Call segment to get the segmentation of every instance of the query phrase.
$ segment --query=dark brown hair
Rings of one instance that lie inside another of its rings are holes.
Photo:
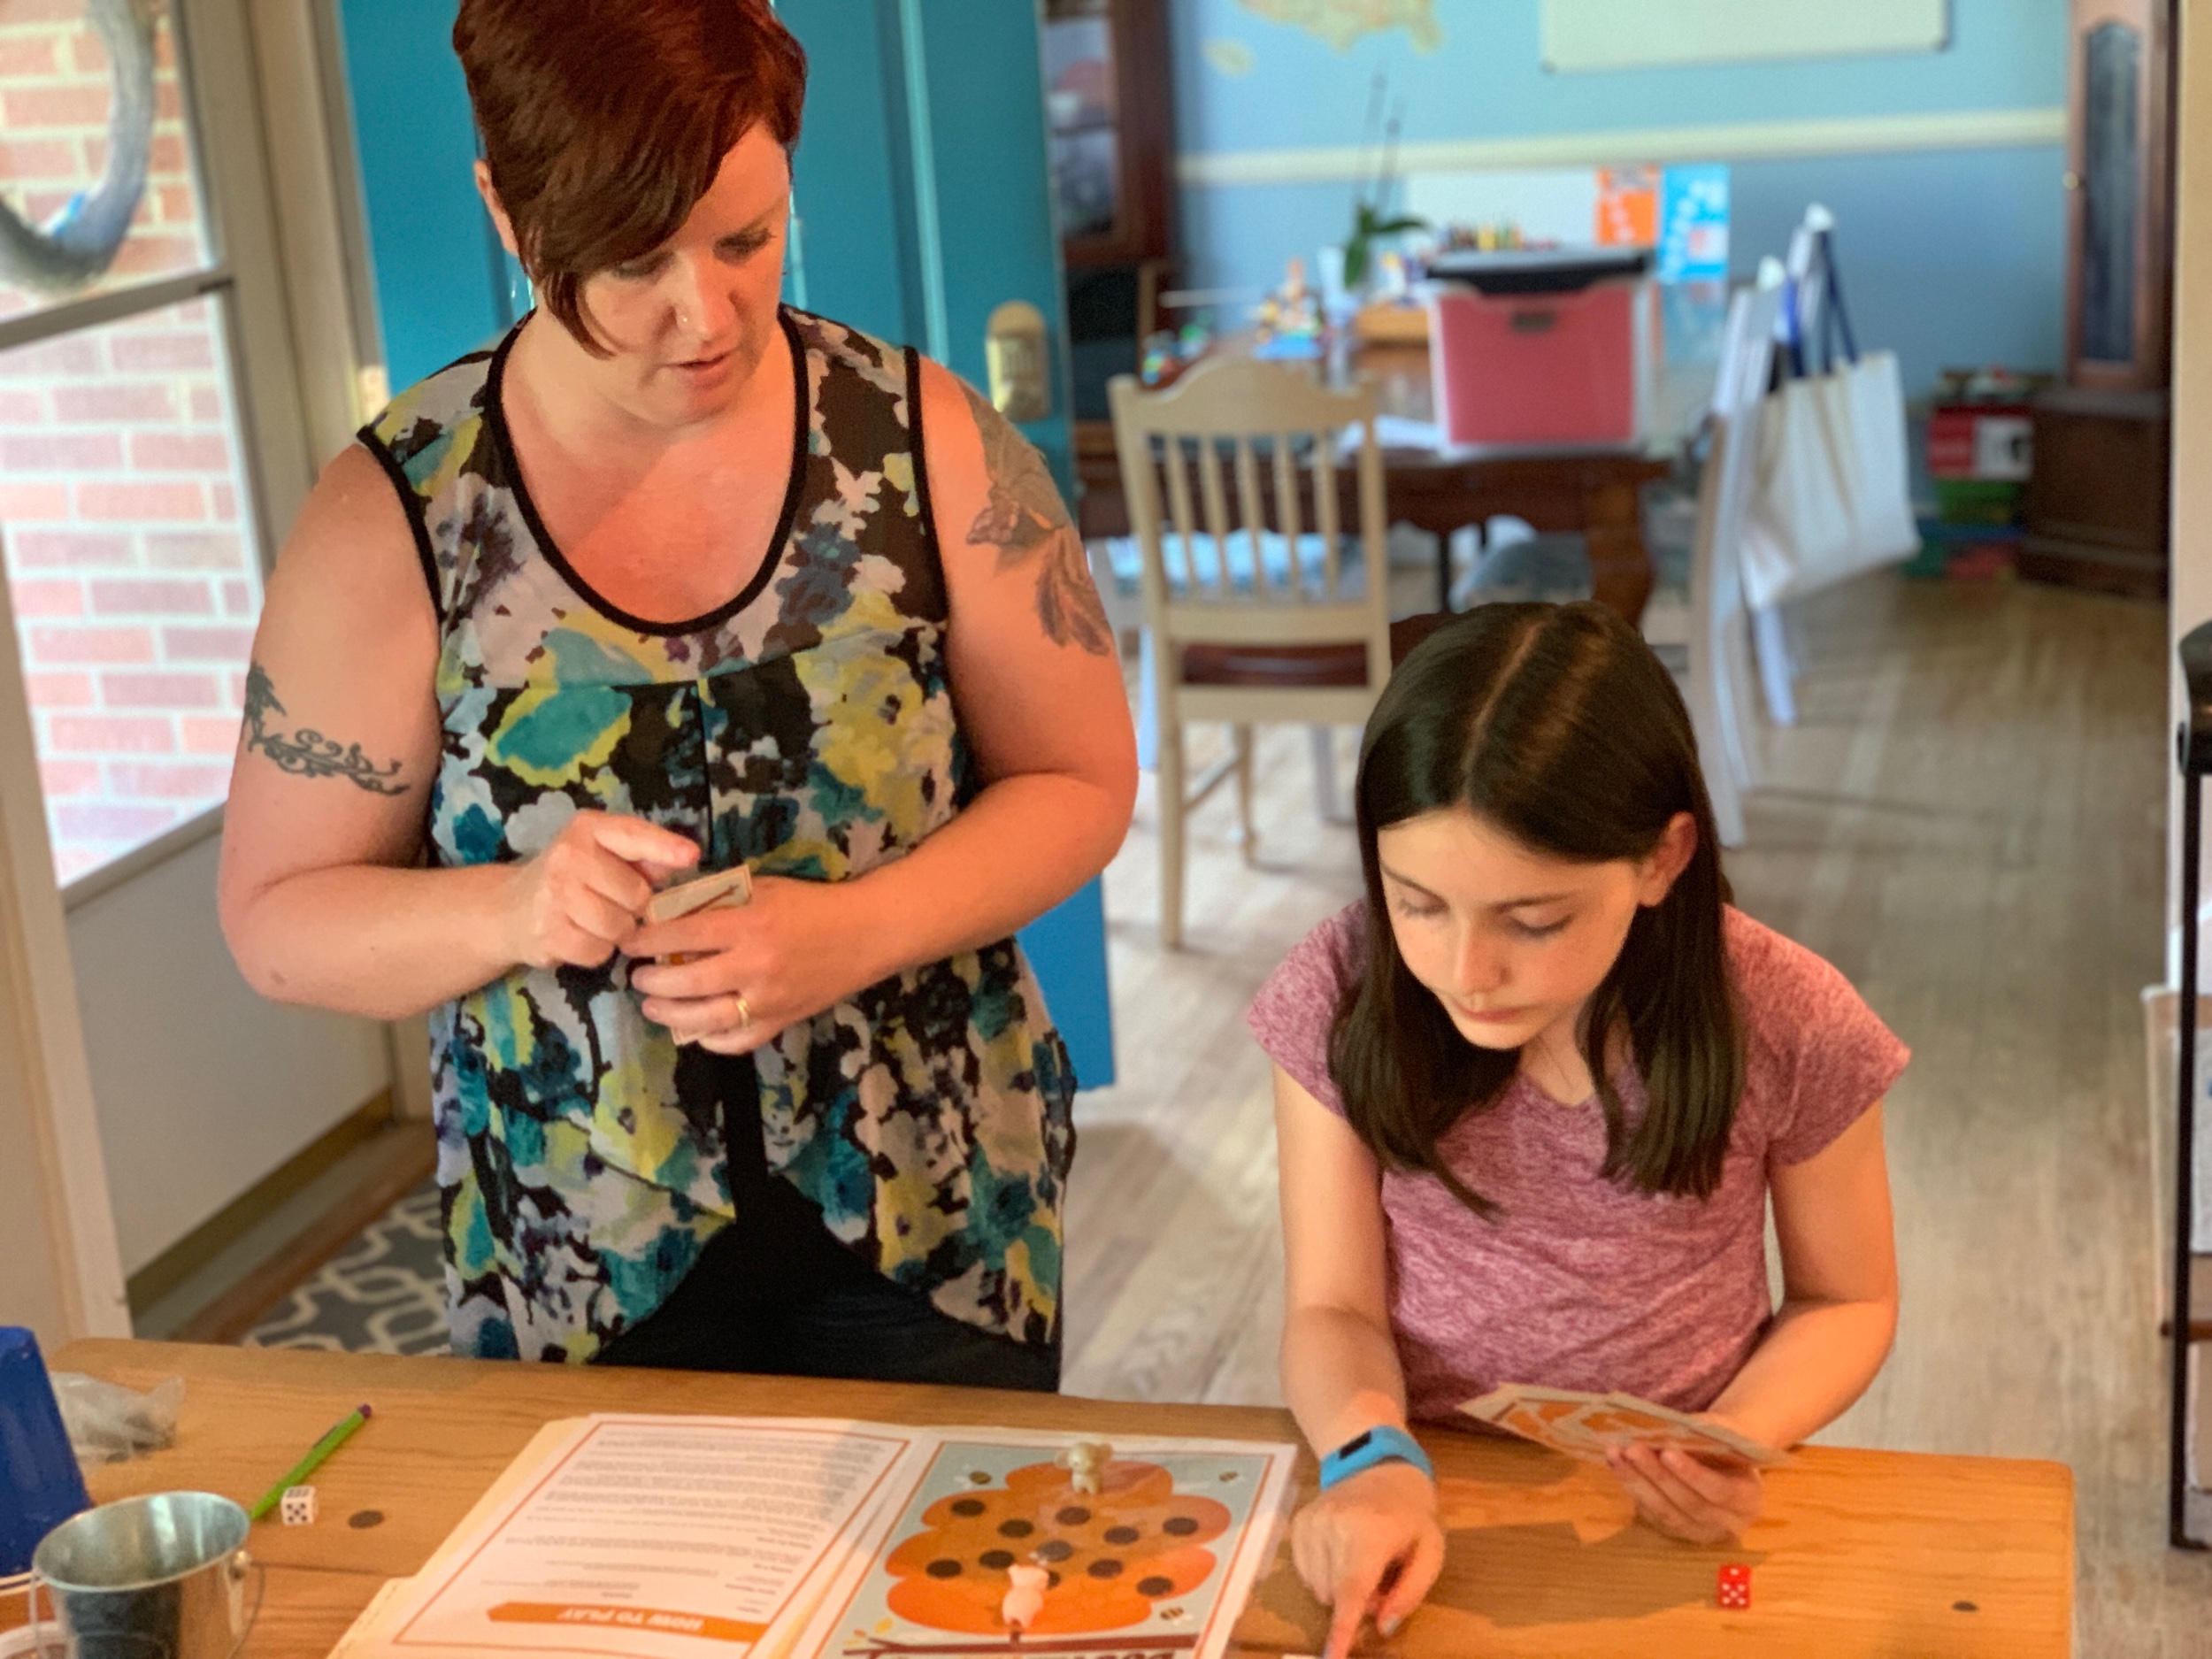
[[[1533,851],[1579,862],[1639,859],[1653,852],[1675,814],[1687,811],[1697,825],[1697,849],[1663,902],[1637,912],[1619,956],[1590,1000],[1581,1043],[1608,1127],[1606,1177],[1637,1190],[1709,1196],[1717,1186],[1744,1076],[1743,1045],[1722,933],[1729,893],[1688,714],[1671,674],[1634,630],[1605,607],[1586,603],[1486,605],[1444,627],[1411,653],[1393,676],[1365,729],[1357,783],[1356,821],[1369,909],[1364,971],[1342,998],[1331,1032],[1330,1068],[1356,1133],[1387,1166],[1433,1174],[1478,1213],[1494,1218],[1498,1208],[1448,1166],[1438,1143],[1462,1118],[1495,1105],[1517,1073],[1520,1054],[1471,1045],[1401,958],[1390,922],[1376,846],[1379,831],[1432,811],[1463,807]],[[1624,1033],[1647,1093],[1649,1109],[1632,1125],[1609,1076],[1608,1047]]]
[[[591,352],[606,355],[591,333],[579,295],[586,277],[649,253],[675,233],[711,184],[723,157],[749,127],[761,123],[788,150],[799,134],[806,79],[805,52],[763,0],[462,0],[451,38],[466,78],[485,162],[515,233],[521,259],[545,306]]]

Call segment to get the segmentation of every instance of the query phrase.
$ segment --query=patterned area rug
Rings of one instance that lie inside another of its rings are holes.
[[[426,1180],[360,1234],[248,1334],[241,1345],[413,1355],[444,1354],[449,1345],[439,1223],[439,1194],[434,1182]]]

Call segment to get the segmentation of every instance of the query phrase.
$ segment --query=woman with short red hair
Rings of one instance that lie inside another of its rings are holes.
[[[804,90],[804,55],[762,0],[463,0],[455,32],[483,142],[479,186],[542,303],[501,341],[401,393],[322,477],[269,585],[227,824],[222,915],[240,965],[265,995],[385,1019],[430,1009],[453,1347],[459,1353],[1053,1388],[1058,1376],[1060,1212],[1073,1143],[1067,1056],[1012,933],[1098,872],[1125,833],[1134,788],[1133,746],[1116,652],[1078,540],[1040,458],[991,405],[937,365],[780,303],[791,170]],[[649,924],[656,887],[743,864],[755,876],[750,902]]]

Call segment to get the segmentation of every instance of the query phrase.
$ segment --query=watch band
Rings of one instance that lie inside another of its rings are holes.
[[[1425,1452],[1408,1432],[1392,1425],[1377,1425],[1349,1440],[1321,1458],[1319,1485],[1324,1491],[1353,1475],[1386,1462],[1406,1462],[1433,1479],[1433,1468]]]

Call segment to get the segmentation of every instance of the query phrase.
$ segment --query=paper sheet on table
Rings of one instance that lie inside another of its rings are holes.
[[[398,1595],[412,1583],[411,1578],[394,1578],[384,1581],[377,1589],[367,1604],[330,1653],[326,1659],[357,1659],[370,1650],[367,1644],[380,1617]]]
[[[607,1415],[548,1425],[418,1575],[346,1645],[347,1657],[454,1653],[616,1654],[636,1659],[767,1659],[782,1655],[831,1587],[872,1554],[870,1534],[881,1529],[890,1475],[931,1436],[887,1425],[783,1418],[642,1417]]]

